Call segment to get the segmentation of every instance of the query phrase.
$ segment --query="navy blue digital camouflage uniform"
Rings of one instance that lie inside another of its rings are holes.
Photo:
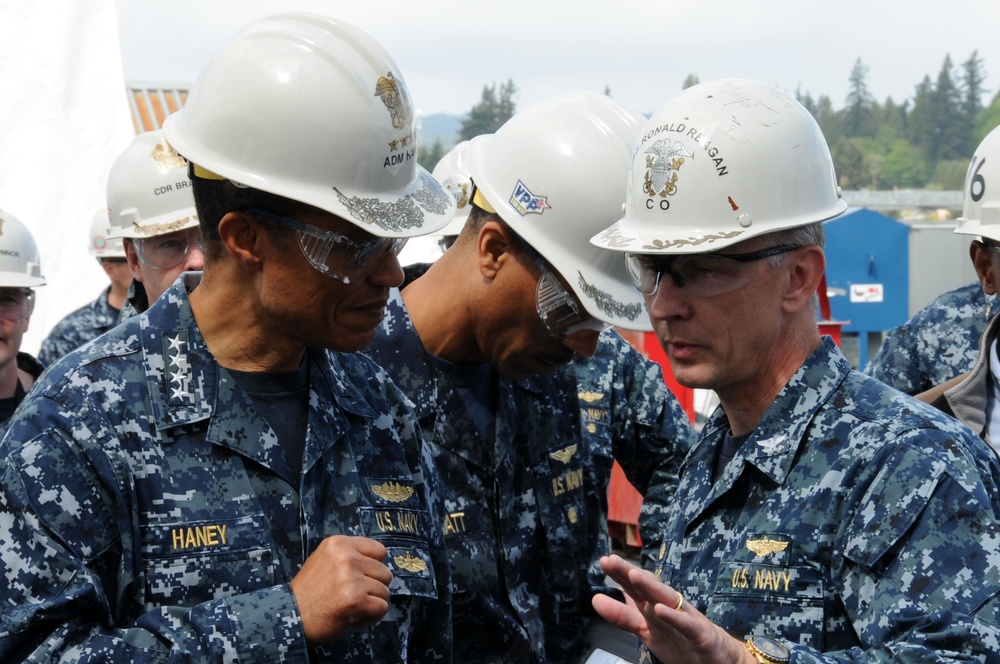
[[[0,661],[92,661],[403,662],[450,658],[449,572],[441,528],[440,489],[408,403],[380,369],[360,355],[308,348],[309,416],[301,476],[294,476],[271,427],[257,414],[249,397],[209,353],[186,299],[198,276],[188,273],[146,311],[56,363],[28,395],[2,443],[0,498],[0,626]],[[307,651],[301,620],[288,582],[323,538],[337,534],[367,536],[385,544],[392,576],[390,613],[374,627],[350,629],[330,646]]]
[[[712,481],[713,463],[728,421],[721,408],[710,418],[682,468],[680,483],[657,564],[657,574],[694,606],[737,639],[757,634],[779,638],[792,646],[792,662],[941,661],[963,652],[992,662],[1000,659],[998,632],[1000,577],[997,480],[1000,469],[991,450],[967,428],[928,406],[855,372],[828,336],[773,401],[756,428],[717,480]]]
[[[696,434],[679,402],[667,387],[660,365],[646,357],[614,330],[601,332],[596,351],[592,357],[576,356],[572,363],[577,378],[583,437],[590,449],[605,517],[608,512],[607,491],[613,462],[617,460],[627,478],[644,498],[639,522],[640,532],[644,545],[644,565],[648,565],[659,546],[659,539],[664,527],[663,518],[676,486],[679,465],[695,440]]]
[[[120,311],[109,304],[108,297],[111,287],[107,287],[97,299],[67,315],[55,325],[41,345],[38,359],[45,367],[72,351],[109,330],[118,323]]]
[[[128,290],[119,315],[119,322],[122,322],[143,312],[149,308],[148,298],[145,290],[141,283],[133,279]]]
[[[628,476],[642,486],[662,452],[656,446],[669,444],[679,458],[689,447],[691,432],[682,410],[665,387],[661,373],[643,358],[626,352],[628,344],[615,333],[605,332],[601,360],[614,363],[587,372],[587,382],[578,382],[576,368],[570,364],[551,376],[512,382],[494,374],[498,385],[494,441],[482,441],[461,397],[423,348],[399,294],[394,291],[374,343],[368,351],[415,404],[421,429],[434,452],[444,483],[448,516],[444,528],[452,564],[456,661],[478,662],[580,662],[588,623],[595,618],[589,600],[595,592],[610,592],[595,561],[607,552],[606,497],[612,453],[619,455]],[[582,398],[590,400],[585,437],[580,435],[580,411]]]
[[[986,295],[977,281],[943,294],[919,311],[905,324],[887,331],[877,354],[864,368],[865,373],[907,394],[918,394],[972,369],[978,355],[979,339],[991,316],[997,309],[998,299],[996,295]]]

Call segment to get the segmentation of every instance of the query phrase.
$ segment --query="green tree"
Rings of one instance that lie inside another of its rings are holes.
[[[880,181],[880,186],[887,189],[898,188],[918,188],[923,186],[928,176],[926,164],[918,151],[904,139],[898,138],[891,142],[883,160]]]
[[[959,190],[963,189],[964,181],[969,164],[969,159],[940,160],[934,167],[929,180],[924,186],[926,189],[941,190]]]
[[[961,120],[963,124],[963,131],[966,135],[966,153],[971,156],[980,139],[976,138],[977,120],[984,107],[982,101],[984,90],[983,85],[986,79],[983,62],[975,50],[971,55],[961,66],[960,86],[961,102]]]
[[[700,83],[699,77],[693,74],[688,74],[684,81],[682,85],[682,89],[686,89]]]
[[[972,133],[973,143],[977,146],[989,132],[1000,125],[1000,92],[993,99],[990,105],[986,107],[978,114],[973,127]]]
[[[850,137],[839,142],[831,150],[836,172],[841,186],[845,189],[877,188],[878,174],[878,164],[871,159],[871,151],[866,148],[864,138]]]
[[[499,93],[495,84],[483,87],[480,101],[472,107],[466,117],[462,119],[459,134],[459,141],[468,140],[482,134],[493,133],[516,112],[516,104],[514,99],[517,89],[512,80],[500,85]]]
[[[429,150],[423,150],[421,145],[418,149],[418,163],[430,172],[440,159],[447,153],[450,148],[445,148],[441,142],[440,138],[436,138]]]
[[[845,104],[843,128],[846,136],[853,137],[871,136],[875,134],[874,117],[874,99],[869,90],[867,84],[868,69],[859,57],[853,67],[849,79],[849,89]]]

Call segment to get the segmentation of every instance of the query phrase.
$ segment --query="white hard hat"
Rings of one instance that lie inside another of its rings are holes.
[[[31,234],[23,222],[13,215],[0,208],[0,287],[17,288],[31,288],[44,285],[46,280],[41,273],[39,251]]]
[[[198,222],[186,160],[168,144],[161,129],[138,134],[115,160],[109,173],[106,198],[108,206],[109,238],[129,238],[138,239],[166,234],[197,226]]]
[[[172,146],[196,165],[195,176],[215,177],[314,206],[350,221],[376,236],[409,237],[433,232],[444,226],[454,214],[454,200],[417,161],[417,137],[412,103],[400,71],[386,51],[374,39],[354,26],[322,16],[287,12],[254,22],[212,55],[196,81],[183,108],[165,121],[164,130]]]
[[[455,197],[457,208],[454,218],[441,230],[437,231],[436,235],[446,236],[456,236],[460,234],[467,220],[471,209],[470,200],[472,184],[466,156],[469,140],[460,142],[439,160],[432,171],[432,175],[439,182]]]
[[[93,214],[88,241],[88,251],[97,258],[126,258],[122,240],[118,238],[109,238],[109,218],[107,209],[102,209]]]
[[[625,179],[633,147],[644,119],[608,97],[593,92],[563,94],[517,113],[493,134],[473,138],[467,150],[469,170],[478,192],[503,220],[561,274],[591,316],[623,328],[651,329],[643,300],[632,284],[620,255],[595,248],[589,238],[620,216],[625,194]]]
[[[963,213],[957,220],[957,225],[954,232],[960,234],[980,236],[1000,243],[1000,126],[992,130],[982,141],[976,149],[967,172],[964,188]]]
[[[750,80],[728,79],[691,86],[657,112],[647,121],[632,157],[624,217],[592,240],[596,245],[619,251],[651,254],[711,252],[759,235],[830,219],[842,213],[847,207],[837,183],[830,151],[818,125],[808,110],[788,94],[770,85]]]

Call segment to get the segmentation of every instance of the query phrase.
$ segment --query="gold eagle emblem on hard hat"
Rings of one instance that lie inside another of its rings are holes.
[[[788,547],[789,542],[775,540],[765,537],[757,539],[746,539],[746,546],[749,550],[759,557],[772,553],[783,551]]]
[[[403,485],[397,482],[385,482],[380,485],[372,485],[371,489],[374,494],[389,502],[403,502],[413,495],[414,491],[412,487]]]
[[[394,556],[393,560],[396,564],[400,568],[413,573],[419,573],[425,571],[427,567],[426,563],[420,558],[414,556],[408,552],[404,555]]]
[[[564,464],[568,464],[569,462],[576,453],[578,449],[578,444],[574,444],[550,453],[550,457]]]
[[[159,142],[154,147],[150,155],[158,164],[163,170],[186,167],[187,161],[166,142]]]
[[[392,72],[388,72],[383,76],[379,77],[375,89],[375,95],[384,103],[390,114],[394,128],[401,129],[413,120],[413,114],[409,98],[404,84],[396,81]]]

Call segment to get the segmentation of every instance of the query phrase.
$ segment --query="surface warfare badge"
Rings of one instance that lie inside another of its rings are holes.
[[[659,139],[645,151],[646,159],[646,169],[643,190],[650,196],[658,195],[662,197],[675,194],[677,189],[678,172],[684,163],[686,158],[693,156],[679,140],[671,144],[668,139]]]
[[[547,203],[546,197],[534,195],[519,179],[509,201],[509,202],[521,216],[525,216],[530,213],[542,214],[545,209],[550,209],[552,206]]]

